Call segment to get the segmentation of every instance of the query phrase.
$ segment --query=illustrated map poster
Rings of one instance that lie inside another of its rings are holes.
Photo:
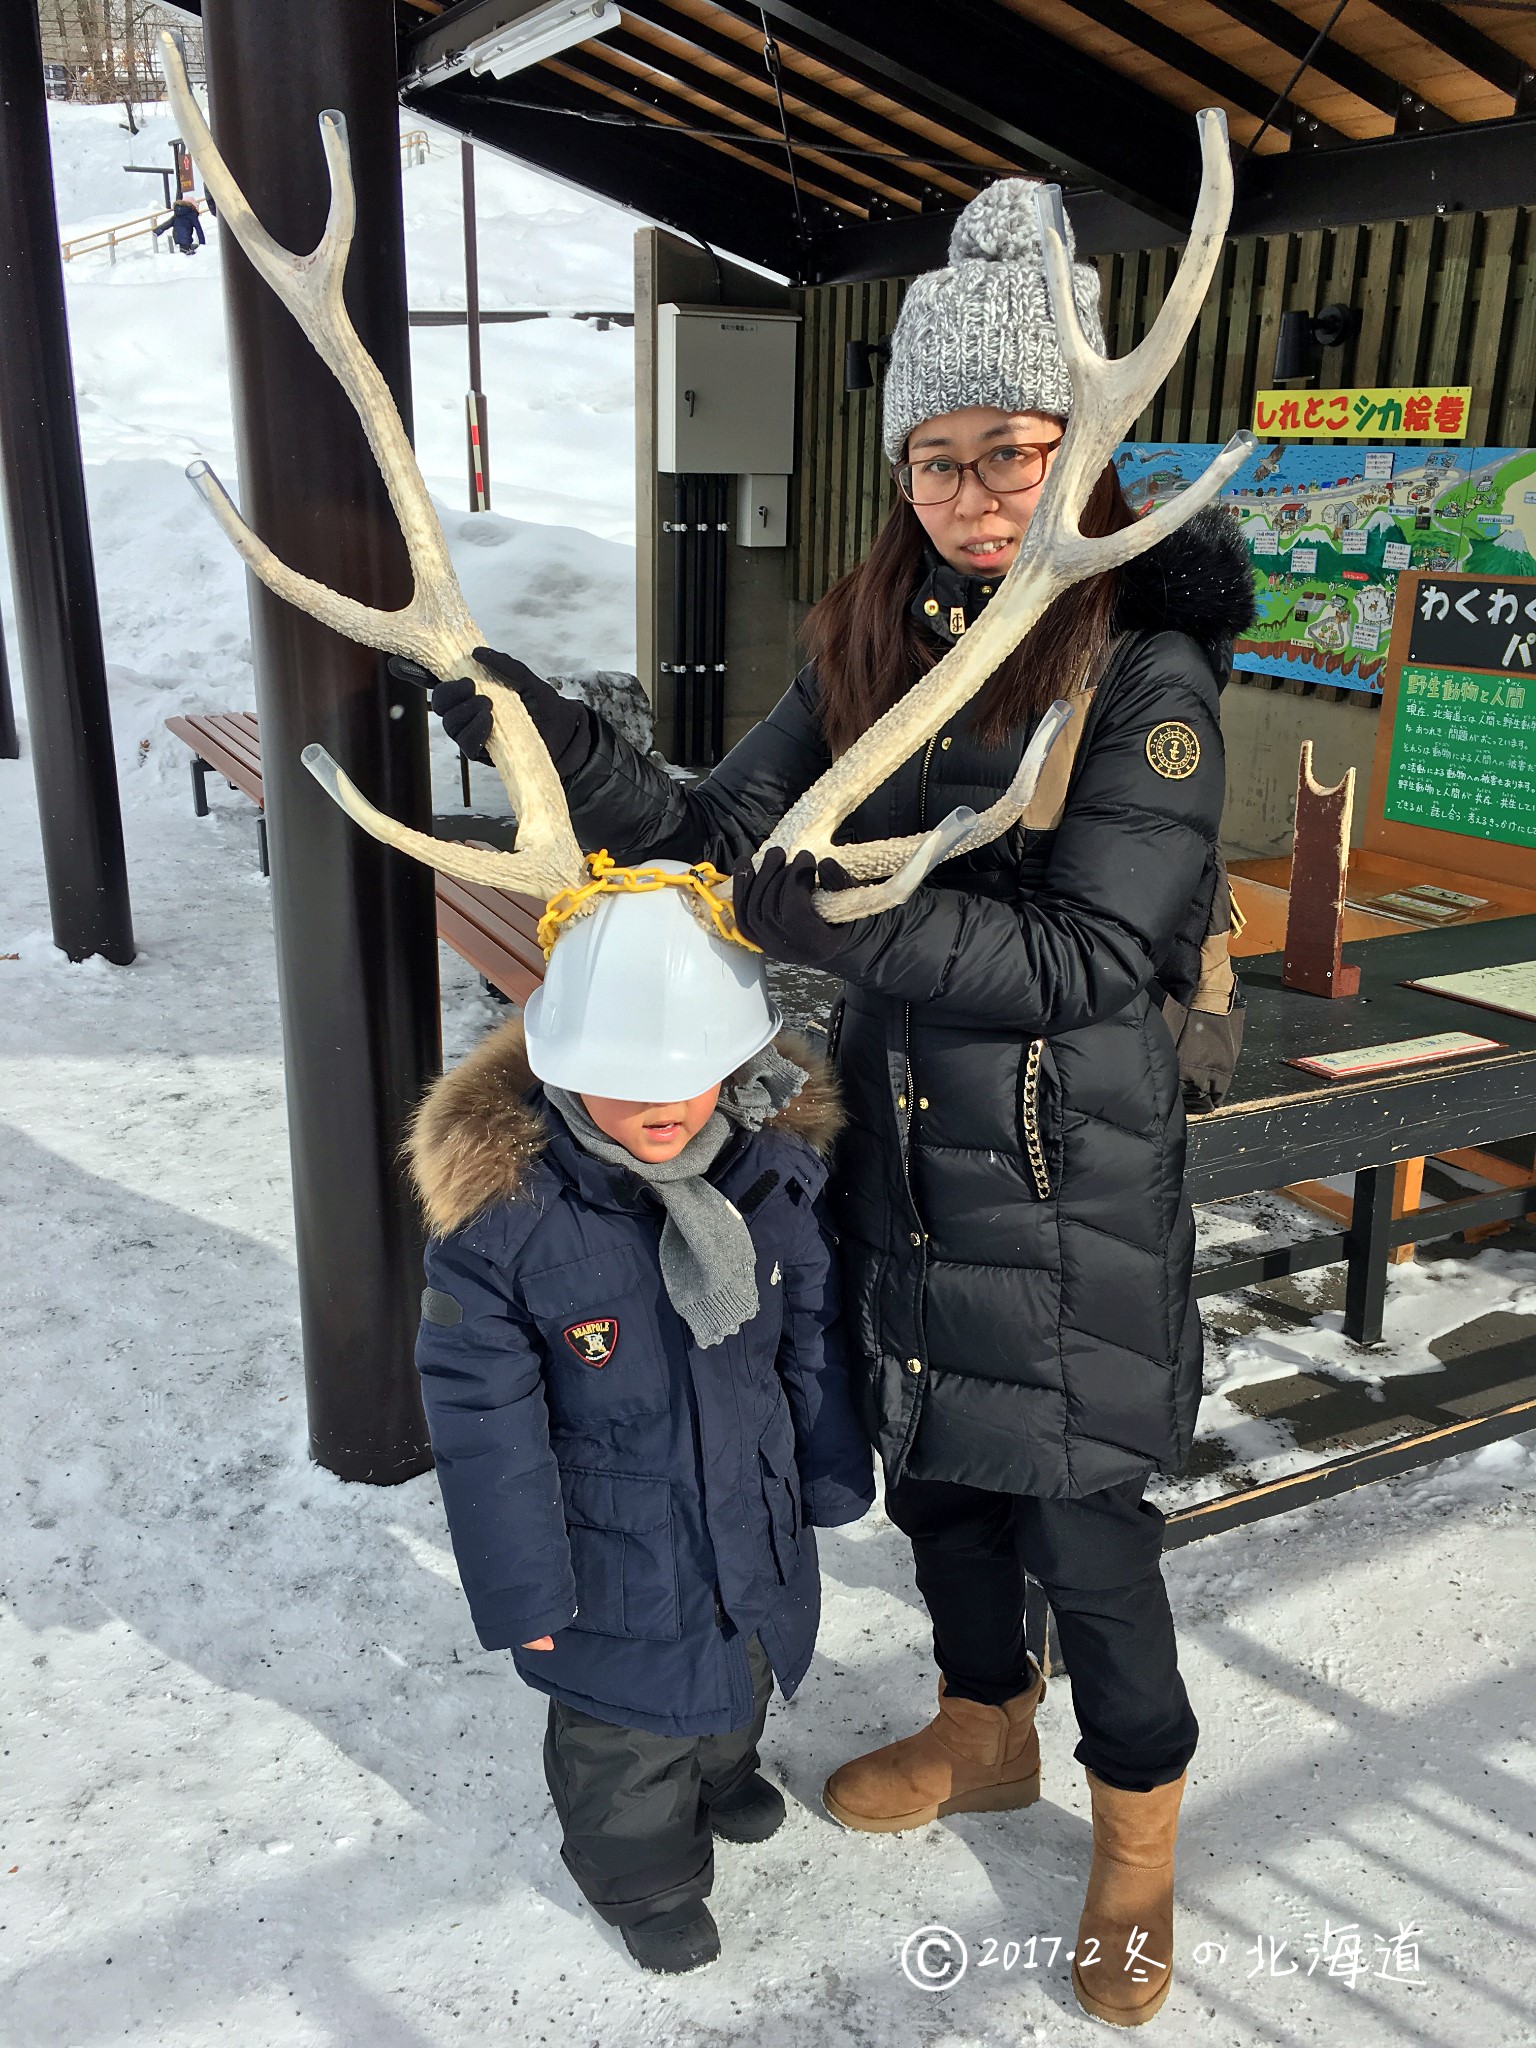
[[[1536,450],[1447,446],[1376,448],[1365,445],[1260,445],[1218,499],[1238,521],[1253,567],[1258,614],[1250,634],[1237,641],[1233,665],[1239,670],[1379,693],[1392,627],[1397,576],[1407,568],[1499,578],[1536,575]],[[1123,444],[1115,460],[1131,507],[1140,514],[1177,496],[1219,452],[1219,444]]]

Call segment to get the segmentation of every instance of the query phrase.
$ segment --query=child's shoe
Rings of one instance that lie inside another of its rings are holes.
[[[631,1956],[644,1969],[667,1974],[682,1974],[717,1960],[720,1954],[719,1932],[707,1907],[701,1902],[692,1902],[620,1927],[620,1933]]]
[[[757,1843],[765,1840],[777,1832],[787,1816],[785,1801],[780,1791],[756,1772],[709,1807],[712,1831],[717,1838],[734,1843]]]

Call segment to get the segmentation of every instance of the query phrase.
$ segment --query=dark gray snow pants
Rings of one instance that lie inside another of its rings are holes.
[[[544,1748],[545,1774],[563,1832],[562,1859],[588,1902],[611,1925],[629,1924],[708,1896],[713,1882],[713,1846],[708,1814],[712,1801],[733,1790],[759,1767],[758,1748],[774,1683],[768,1660],[755,1637],[747,1644],[756,1710],[749,1725],[722,1735],[674,1738],[602,1721],[552,1699]]]

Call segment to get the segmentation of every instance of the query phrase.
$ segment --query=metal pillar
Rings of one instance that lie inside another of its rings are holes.
[[[482,387],[480,304],[475,169],[472,142],[461,141],[462,204],[465,257],[469,387],[466,402],[469,491],[469,508],[473,513],[490,509],[487,406]]]
[[[1394,1171],[1391,1165],[1360,1170],[1355,1173],[1351,1223],[1346,1238],[1347,1278],[1343,1326],[1345,1335],[1358,1344],[1372,1345],[1382,1338],[1393,1218]]]
[[[19,737],[14,713],[3,628],[0,628],[0,759],[20,759]]]
[[[59,250],[36,0],[0,5],[0,280],[0,442],[18,643],[38,797],[44,864],[55,943],[74,961],[98,953],[116,964],[130,963],[135,953]]]
[[[300,765],[303,745],[320,741],[387,813],[431,830],[425,702],[419,691],[391,683],[380,656],[336,636],[251,581],[250,596],[284,1048],[310,1440],[313,1457],[342,1478],[388,1484],[411,1477],[431,1464],[412,1356],[421,1287],[421,1228],[397,1158],[404,1119],[441,1060],[432,875],[353,827]],[[328,187],[316,117],[328,107],[346,115],[358,197],[357,233],[346,276],[346,299],[359,332],[409,418],[409,367],[392,0],[204,0],[205,48],[214,135],[263,224],[287,247],[308,252],[324,228]],[[396,608],[408,599],[411,579],[395,519],[355,414],[303,334],[226,235],[222,243],[242,512],[289,565],[369,604]]]

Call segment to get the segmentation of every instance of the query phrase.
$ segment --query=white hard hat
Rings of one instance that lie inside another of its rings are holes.
[[[708,932],[689,907],[685,890],[665,885],[650,892],[601,894],[594,909],[564,929],[553,949],[544,982],[527,1000],[524,1016],[528,1061],[537,1079],[567,1090],[643,1103],[688,1100],[723,1080],[777,1035],[783,1019],[769,998],[762,955]],[[659,859],[646,865],[668,873],[687,874],[687,863]]]

